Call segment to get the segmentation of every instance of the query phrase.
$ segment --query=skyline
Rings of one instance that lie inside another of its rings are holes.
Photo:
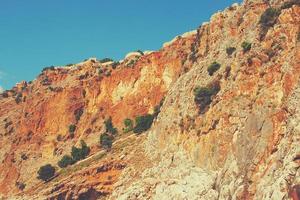
[[[0,24],[2,28],[0,32],[0,88],[9,89],[22,80],[29,81],[34,79],[45,66],[63,66],[70,63],[77,63],[87,58],[94,57],[100,58],[109,57],[120,61],[127,53],[137,50],[159,50],[165,42],[169,41],[176,36],[195,29],[204,22],[209,20],[212,14],[229,6],[236,2],[240,3],[242,1],[228,0],[224,1],[208,0],[201,1],[191,0],[184,2],[176,0],[171,3],[154,0],[150,2],[133,0],[129,3],[113,0],[109,2],[103,2],[92,0],[85,2],[65,0],[65,1],[54,0],[50,2],[41,2],[37,0],[30,0],[22,3],[16,0],[6,1],[0,1]]]

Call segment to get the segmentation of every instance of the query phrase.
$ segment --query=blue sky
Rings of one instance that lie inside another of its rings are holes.
[[[32,80],[38,75],[43,67],[54,65],[62,65],[79,62],[90,57],[95,57],[99,58],[110,57],[117,60],[123,58],[127,53],[138,49],[145,50],[159,50],[163,43],[170,40],[177,35],[197,28],[202,22],[207,21],[214,12],[222,10],[235,2],[241,2],[241,0],[146,0],[55,0],[48,1],[34,0],[0,0],[0,87],[8,89],[22,80]]]

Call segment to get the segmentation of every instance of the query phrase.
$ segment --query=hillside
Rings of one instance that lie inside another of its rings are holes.
[[[81,63],[45,68],[39,76],[31,82],[23,82],[0,95],[0,199],[95,199],[273,199],[300,199],[300,108],[299,104],[300,94],[300,0],[279,1],[246,0],[240,5],[235,4],[223,11],[212,15],[210,23],[203,23],[197,30],[186,33],[163,45],[160,50],[153,52],[143,52],[139,51],[128,54],[122,61],[114,62],[107,59],[100,60],[93,58],[85,60]],[[59,167],[58,163],[63,157],[82,145],[83,140],[89,148],[88,154],[66,168]],[[45,182],[37,178],[39,169],[48,163],[55,167],[55,175]],[[103,133],[112,139],[112,147],[108,148],[98,142]],[[150,118],[150,130],[147,126],[148,121],[138,128],[138,118],[142,116]],[[134,126],[128,129],[124,123],[124,119],[131,119]]]

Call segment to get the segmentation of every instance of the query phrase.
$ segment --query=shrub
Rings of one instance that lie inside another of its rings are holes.
[[[154,118],[156,118],[160,112],[161,110],[162,105],[163,105],[165,98],[162,98],[159,104],[154,107],[154,113],[153,114]]]
[[[41,167],[40,168],[37,173],[38,173],[38,177],[36,178],[43,180],[43,181],[47,181],[52,178],[55,174],[55,169],[52,165],[48,164],[46,165],[45,165]]]
[[[248,42],[244,41],[241,45],[241,46],[243,49],[244,53],[250,50],[252,46],[252,44]]]
[[[140,50],[135,51],[139,53],[142,55],[144,55],[144,52]]]
[[[114,60],[110,58],[104,58],[98,61],[101,63],[112,62]]]
[[[16,184],[15,184],[18,189],[23,191],[25,188],[26,186],[27,185],[21,182],[16,182]]]
[[[83,113],[84,112],[83,107],[81,107],[77,109],[74,111],[74,113],[76,121],[79,121]]]
[[[4,91],[2,94],[3,99],[4,98],[8,98],[9,96],[7,91]]]
[[[15,99],[15,101],[18,105],[22,100],[22,93],[18,93]]]
[[[127,133],[133,130],[133,121],[130,119],[128,118],[124,120],[125,129],[124,127],[123,131],[125,133]]]
[[[112,118],[110,117],[103,123],[105,123],[106,131],[107,132],[111,133],[112,134],[117,134],[118,131],[117,130],[113,125],[112,122]]]
[[[100,144],[103,148],[108,149],[110,149],[112,146],[112,141],[113,141],[112,137],[105,133],[101,135],[100,138]]]
[[[135,122],[136,125],[133,130],[134,133],[139,134],[143,132],[148,130],[151,126],[153,122],[154,118],[154,116],[153,115],[147,114],[148,115],[140,116],[136,117]]]
[[[68,155],[64,155],[60,161],[59,160],[58,165],[60,168],[64,168],[68,166],[69,165],[71,165],[75,163],[75,162],[72,157]]]
[[[194,90],[194,96],[195,96],[194,100],[195,102],[198,106],[200,110],[200,113],[204,113],[207,107],[208,106],[209,106],[212,101],[212,97],[218,93],[220,89],[220,86],[218,82],[214,82],[207,87],[196,87]]]
[[[226,47],[226,52],[228,56],[232,55],[232,53],[237,49],[234,47],[228,47],[227,49]]]
[[[285,2],[281,7],[281,9],[286,9],[290,8],[294,5],[296,5],[300,6],[300,1],[298,0],[290,0],[292,1]]]
[[[262,13],[259,23],[262,25],[260,26],[270,27],[274,25],[280,13],[280,10],[275,8],[267,8],[263,14]]]
[[[70,64],[65,65],[69,67],[75,65],[71,63],[68,63]]]
[[[263,39],[267,32],[269,28],[273,26],[276,22],[278,17],[279,16],[281,11],[280,9],[272,8],[267,8],[263,14],[262,14],[259,22],[261,26],[260,37],[260,39]]]
[[[216,62],[213,62],[207,69],[208,72],[211,77],[217,70],[220,70],[218,69],[222,66],[218,63]]]
[[[42,72],[49,70],[54,70],[56,68],[53,66],[49,66],[51,67],[46,67],[42,69]]]
[[[112,64],[112,68],[115,69],[116,69],[116,67],[121,63],[117,62],[113,62]]]
[[[76,125],[72,124],[70,125],[69,126],[69,133],[74,133],[76,129]]]
[[[89,154],[90,150],[90,149],[82,139],[81,142],[81,148],[78,148],[74,146],[72,148],[71,154],[74,161],[76,162],[85,158]]]
[[[134,60],[130,60],[129,63],[126,64],[126,67],[133,67],[135,63],[135,61]]]

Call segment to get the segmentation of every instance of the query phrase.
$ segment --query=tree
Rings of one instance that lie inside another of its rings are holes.
[[[112,146],[112,139],[113,141],[112,137],[105,133],[101,135],[100,138],[100,144],[103,148],[108,149],[110,149]]]
[[[90,149],[82,139],[81,141],[81,148],[78,148],[74,146],[72,148],[71,154],[74,161],[76,162],[85,158],[86,158],[86,156],[90,153]]]
[[[220,90],[220,87],[219,82],[214,82],[209,85],[210,86],[204,87],[196,87],[194,90],[194,99],[195,103],[199,106],[201,114],[205,112],[205,108],[212,102],[212,97],[217,94]]]
[[[232,53],[237,49],[234,47],[228,47],[227,49],[226,47],[226,52],[228,56],[232,55]]]
[[[252,44],[248,42],[244,41],[241,46],[243,49],[244,53],[250,50],[252,46]]]
[[[69,133],[74,133],[76,129],[76,125],[72,124],[70,125],[69,126]]]
[[[220,70],[218,69],[222,66],[218,63],[216,62],[212,62],[214,63],[211,63],[207,69],[208,72],[211,77],[217,70]]]
[[[37,173],[38,173],[38,177],[37,178],[42,180],[46,182],[47,181],[55,175],[55,169],[52,165],[48,164],[45,165],[41,167],[40,168]]]
[[[128,132],[132,131],[133,127],[133,121],[130,119],[128,118],[124,120],[124,122],[125,128],[123,129],[124,133],[128,133]]]
[[[64,155],[60,161],[59,160],[58,165],[60,168],[64,168],[68,166],[69,165],[71,165],[75,163],[75,162],[71,156],[69,155]]]
[[[77,109],[74,111],[75,118],[77,122],[79,121],[83,113],[84,112],[83,107],[81,107]]]
[[[150,114],[145,114],[147,115],[141,116],[136,117],[135,122],[137,123],[135,123],[136,125],[133,130],[134,133],[139,134],[149,129],[151,126],[153,122],[154,118],[154,116]]]
[[[105,123],[106,131],[106,132],[110,133],[114,135],[115,133],[116,135],[118,131],[117,130],[113,125],[112,120],[112,119],[110,116],[104,123]]]

